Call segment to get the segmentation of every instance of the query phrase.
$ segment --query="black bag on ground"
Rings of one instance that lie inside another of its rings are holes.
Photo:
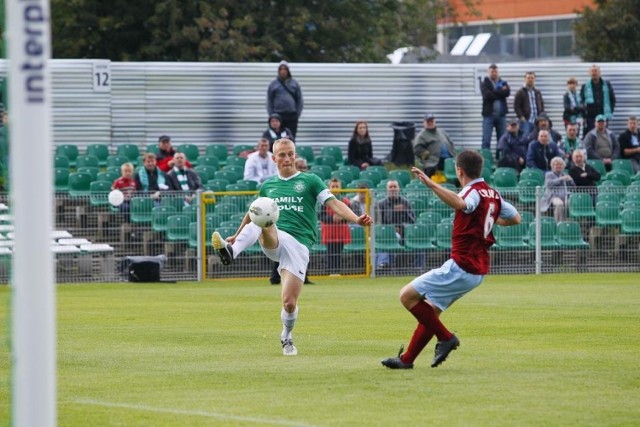
[[[157,256],[134,256],[126,257],[123,261],[123,266],[122,270],[125,277],[129,282],[160,282],[161,271],[163,270],[167,259],[165,255],[159,255]]]

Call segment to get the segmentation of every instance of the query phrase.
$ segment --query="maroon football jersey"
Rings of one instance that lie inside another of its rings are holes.
[[[467,189],[462,196],[464,200],[475,190],[479,196],[479,203],[475,210],[468,214],[460,210],[456,211],[453,224],[452,241],[452,259],[465,271],[472,274],[485,275],[489,272],[490,260],[488,250],[495,242],[492,230],[496,220],[499,216],[501,208],[501,197],[497,191],[490,187],[483,181],[478,181],[465,188]]]

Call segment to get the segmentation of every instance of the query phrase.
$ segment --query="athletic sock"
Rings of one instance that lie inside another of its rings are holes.
[[[235,242],[232,244],[233,254],[234,259],[242,252],[246,249],[252,246],[258,239],[262,229],[254,223],[250,222],[251,223],[246,224],[236,238]]]
[[[432,329],[420,323],[418,323],[407,349],[400,358],[403,363],[412,364],[434,335],[434,333]]]
[[[293,329],[297,318],[298,312],[298,308],[297,305],[293,313],[287,313],[283,307],[281,313],[281,318],[283,325],[283,329],[281,335],[281,340],[283,341],[291,339]]]
[[[453,335],[444,325],[439,319],[439,318],[432,306],[423,301],[421,301],[413,307],[410,311],[418,321],[420,323],[426,326],[434,332],[439,341],[447,341],[451,339]]]

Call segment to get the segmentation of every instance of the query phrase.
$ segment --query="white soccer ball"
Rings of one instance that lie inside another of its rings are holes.
[[[120,206],[124,201],[124,195],[121,190],[116,189],[114,190],[113,190],[109,193],[108,198],[110,204],[116,207]]]
[[[275,200],[268,197],[260,197],[251,203],[249,210],[249,215],[252,222],[262,228],[268,227],[276,223],[279,217],[279,208]]]

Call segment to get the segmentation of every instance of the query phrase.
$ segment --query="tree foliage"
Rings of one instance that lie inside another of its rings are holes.
[[[386,62],[386,55],[401,46],[430,46],[435,43],[437,31],[436,21],[443,16],[451,17],[452,12],[444,1],[438,0],[308,0],[304,2],[297,0],[156,0],[110,0],[52,0],[53,56],[57,58],[103,58],[118,61],[165,61],[268,62],[286,59],[301,62]]]
[[[640,0],[595,0],[596,8],[586,7],[581,13],[581,19],[575,24],[576,50],[583,60],[590,62],[635,62],[640,60]]]

